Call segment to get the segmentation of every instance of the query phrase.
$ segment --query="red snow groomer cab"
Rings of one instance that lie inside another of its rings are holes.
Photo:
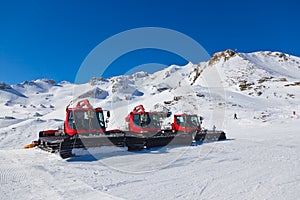
[[[152,136],[159,132],[161,127],[160,125],[159,118],[157,112],[146,112],[143,106],[144,105],[139,105],[135,107],[134,107],[133,111],[128,114],[125,120],[126,120],[128,127],[129,131],[134,133],[137,134],[141,134],[145,136]]]
[[[70,107],[70,103],[67,107],[66,110],[66,118],[64,122],[64,131],[67,135],[72,136],[76,134],[84,134],[88,133],[99,132],[99,131],[105,133],[106,129],[103,111],[102,108],[97,108],[93,109],[93,108],[87,99],[80,101],[75,105],[77,106],[73,107]]]
[[[161,130],[160,126],[159,117],[157,113],[155,112],[146,112],[143,106],[144,105],[139,105],[135,107],[134,107],[132,111],[126,116],[125,120],[127,125],[127,130],[125,131],[126,143],[127,147],[128,145],[128,150],[138,150],[143,149],[145,145],[147,148],[147,141],[151,138],[157,135]]]
[[[202,129],[201,126],[203,118],[198,116],[194,114],[175,114],[174,117],[174,121],[172,124],[172,130],[179,132],[191,133],[192,134],[195,141],[199,141],[208,140],[206,141],[224,140],[226,139],[226,135],[223,131]]]
[[[197,115],[191,114],[174,114],[174,121],[172,124],[172,130],[183,132],[188,132],[186,133],[195,132],[201,131],[201,123],[199,122],[199,118]]]
[[[53,152],[59,152],[62,158],[73,157],[72,151],[73,149],[82,148],[86,149],[91,147],[110,146],[125,146],[125,137],[124,132],[117,130],[106,131],[106,122],[102,108],[93,108],[87,99],[77,102],[72,108],[73,102],[70,103],[66,108],[66,117],[64,123],[64,128],[56,130],[47,130],[39,132],[38,147]],[[107,111],[107,117],[111,117],[109,111]]]
[[[133,111],[129,113],[125,119],[128,127],[128,131],[125,131],[126,140],[126,144],[128,148],[133,150],[136,149],[142,149],[145,145],[147,149],[154,147],[159,147],[169,145],[188,144],[192,144],[192,136],[187,134],[183,133],[178,134],[177,132],[170,130],[161,130],[161,125],[160,121],[161,115],[157,112],[146,112],[142,104],[138,106],[134,107]]]

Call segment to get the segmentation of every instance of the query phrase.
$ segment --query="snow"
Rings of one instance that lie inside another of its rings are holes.
[[[183,67],[172,66],[153,74],[142,72],[126,76],[113,77],[109,79],[95,78],[88,83],[79,85],[66,82],[56,83],[46,78],[10,86],[2,83],[0,103],[0,199],[157,199],[298,199],[300,195],[300,156],[299,118],[293,116],[293,111],[300,112],[300,86],[291,85],[300,80],[299,62],[300,58],[277,52],[255,52],[253,53],[218,54],[228,56],[225,60],[221,57],[210,63],[189,64]],[[74,98],[82,96],[88,96],[91,103],[111,112],[108,129],[125,128],[125,117],[136,105],[143,104],[146,110],[155,110],[155,104],[157,109],[171,111],[175,113],[194,113],[204,117],[203,126],[210,129],[215,124],[217,129],[226,131],[228,140],[217,142],[207,142],[190,146],[169,146],[136,152],[128,152],[126,148],[104,147],[86,150],[76,150],[76,154],[80,156],[64,160],[57,155],[46,152],[36,148],[23,150],[23,146],[36,139],[40,130],[55,129],[63,125],[65,106]],[[235,112],[239,119],[232,119]]]

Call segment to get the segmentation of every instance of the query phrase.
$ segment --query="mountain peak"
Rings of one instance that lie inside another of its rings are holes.
[[[11,89],[11,86],[3,82],[0,82],[0,89]]]
[[[34,82],[39,81],[50,84],[51,85],[55,85],[56,83],[56,81],[52,79],[48,79],[44,78],[42,79],[38,79]]]
[[[94,77],[89,80],[89,84],[93,86],[98,85],[100,85],[106,82],[108,82],[108,80],[102,77]]]
[[[211,58],[208,63],[208,65],[210,65],[214,64],[214,63],[222,60],[222,58],[224,62],[231,58],[231,57],[235,56],[237,52],[234,51],[230,49],[227,49],[227,50],[220,52],[215,53]]]

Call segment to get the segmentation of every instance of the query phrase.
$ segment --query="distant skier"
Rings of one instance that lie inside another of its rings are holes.
[[[212,128],[215,133],[216,127],[214,124]]]
[[[238,119],[237,116],[236,112],[235,114],[234,112],[234,119]]]
[[[296,111],[293,111],[293,118],[297,119],[295,118],[297,118]]]

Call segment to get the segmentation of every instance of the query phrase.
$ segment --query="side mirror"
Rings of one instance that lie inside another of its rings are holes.
[[[199,117],[200,121],[203,121],[205,119],[201,116]]]
[[[107,111],[107,118],[110,118],[110,111]]]

